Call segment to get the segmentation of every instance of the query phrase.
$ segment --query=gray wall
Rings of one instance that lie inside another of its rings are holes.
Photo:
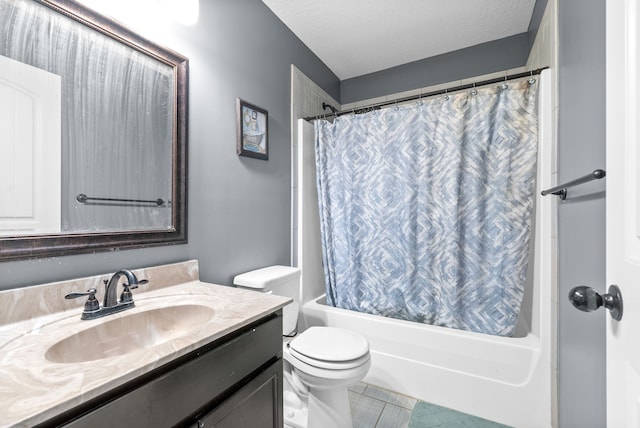
[[[578,285],[587,285],[606,293],[605,262],[605,184],[603,180],[570,190],[568,202],[559,204],[559,293],[558,335],[559,361],[559,427],[597,428],[606,426],[605,322],[606,310],[590,313],[579,312],[570,305],[567,296],[570,289]],[[573,179],[605,166],[605,0],[560,0],[558,13],[559,25],[559,182]]]
[[[353,102],[449,82],[505,70],[522,66],[526,64],[530,49],[534,41],[547,4],[548,0],[536,0],[528,31],[517,35],[428,58],[369,74],[348,79],[341,82],[341,103],[345,104]]]
[[[196,26],[186,27],[175,24],[159,32],[158,41],[190,58],[188,216],[189,226],[189,243],[185,245],[0,263],[0,289],[5,289],[114,271],[122,267],[135,268],[195,258],[200,260],[201,279],[230,285],[233,275],[245,270],[276,263],[289,263],[290,229],[290,64],[294,64],[335,98],[339,98],[339,80],[272,13],[260,0],[200,0],[200,19]],[[266,161],[238,157],[235,153],[235,100],[236,96],[269,110],[270,160]]]
[[[405,91],[454,81],[523,66],[527,62],[530,46],[528,33],[521,34],[428,58],[369,74],[341,81],[341,100],[343,104]]]

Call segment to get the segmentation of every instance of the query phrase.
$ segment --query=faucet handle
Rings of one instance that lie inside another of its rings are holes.
[[[74,292],[64,295],[65,299],[73,299],[85,296],[88,296],[88,299],[84,307],[84,311],[87,312],[94,311],[99,309],[99,303],[95,296],[97,291],[94,287],[84,292]]]
[[[98,291],[94,288],[90,288],[92,289],[87,290],[87,292],[73,292],[68,294],[64,296],[66,300],[67,299],[73,299],[85,296],[89,296],[90,299],[93,295],[94,299],[97,292]]]
[[[131,302],[133,299],[132,294],[130,290],[133,289],[137,289],[140,284],[145,284],[149,282],[148,280],[144,279],[140,280],[138,280],[137,283],[133,284],[124,283],[123,286],[124,287],[123,291],[120,296],[120,303],[124,303]]]
[[[133,284],[133,285],[126,283],[123,284],[125,291],[129,291],[129,289],[137,289],[139,285],[141,285],[145,284],[149,282],[147,279],[140,279],[142,280],[138,280],[137,283]]]

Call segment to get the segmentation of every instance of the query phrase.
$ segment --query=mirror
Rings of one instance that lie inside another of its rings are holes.
[[[0,157],[3,163],[0,173],[0,260],[19,259],[181,243],[187,243],[186,214],[187,83],[188,59],[143,38],[115,22],[71,0],[0,0],[0,33],[5,39],[0,45],[0,127],[4,130],[0,139]]]

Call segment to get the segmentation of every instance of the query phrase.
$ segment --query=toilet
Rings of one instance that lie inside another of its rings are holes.
[[[300,428],[352,428],[352,422],[347,389],[364,378],[370,367],[369,345],[366,339],[353,331],[332,327],[311,327],[296,335],[297,320],[300,306],[299,291],[300,269],[286,266],[271,266],[238,275],[234,278],[234,284],[238,287],[292,298],[294,302],[283,308],[284,412],[285,427]]]

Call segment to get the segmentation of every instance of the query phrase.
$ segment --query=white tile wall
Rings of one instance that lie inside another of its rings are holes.
[[[330,104],[339,110],[342,110],[340,104],[296,67],[291,64],[291,182],[291,253],[290,257],[292,266],[297,266],[297,241],[296,237],[297,233],[297,165],[298,153],[297,149],[298,139],[298,131],[297,120],[301,118],[314,116],[329,112],[329,110],[323,110],[322,106],[323,102]]]
[[[552,131],[552,150],[551,183],[556,184],[558,168],[557,154],[558,106],[557,68],[558,50],[558,0],[549,0],[527,63],[527,69],[549,67],[551,72],[552,86],[551,102],[553,106]],[[552,241],[550,257],[552,261],[551,266],[551,277],[555,281],[551,286],[551,329],[552,333],[551,342],[551,385],[552,427],[558,427],[557,392],[557,377],[558,373],[557,352],[557,313],[558,303],[557,280],[557,255],[558,243],[557,220],[557,210],[558,198],[555,198],[552,219]]]

